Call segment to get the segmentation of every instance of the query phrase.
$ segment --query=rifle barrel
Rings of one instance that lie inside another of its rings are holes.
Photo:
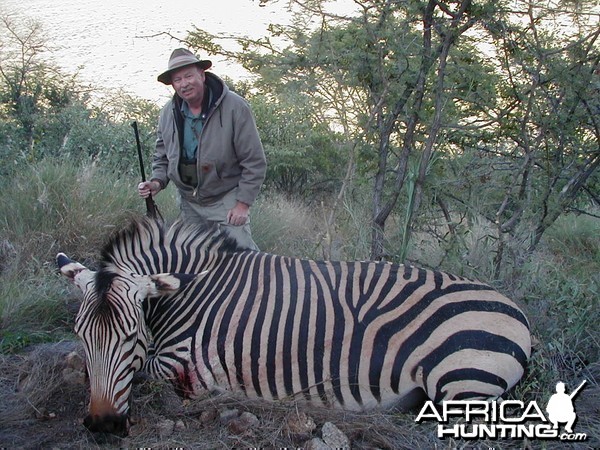
[[[587,381],[585,378],[582,382],[569,396],[572,399],[577,395]]]
[[[146,181],[145,171],[144,168],[142,152],[141,145],[138,128],[137,121],[133,121],[131,125],[133,128],[137,146],[138,158],[139,163],[140,167],[140,171],[142,179],[142,183]]]
[[[131,125],[133,127],[137,146],[138,157],[142,182],[146,181],[141,144],[139,136],[139,132],[138,128],[137,121],[133,121]],[[145,198],[146,208],[148,216],[152,218],[159,218],[160,214],[154,201],[151,195]]]

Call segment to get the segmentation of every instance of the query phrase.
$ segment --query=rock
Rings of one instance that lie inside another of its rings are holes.
[[[158,432],[162,439],[163,438],[168,437],[173,434],[175,425],[174,421],[173,421],[169,419],[163,419],[158,422],[156,426]]]
[[[313,432],[316,428],[316,424],[312,418],[303,412],[289,414],[286,420],[286,426],[291,438],[298,441],[307,440],[311,438]]]
[[[84,371],[75,370],[67,366],[62,372],[63,381],[67,384],[86,385],[86,377]]]
[[[142,419],[144,418],[134,421],[132,420],[128,431],[130,437],[136,437],[142,435],[147,429],[147,423],[146,419]]]
[[[331,450],[331,449],[322,439],[315,437],[309,441],[305,442],[302,447],[306,450]]]
[[[71,351],[65,358],[65,362],[67,367],[75,371],[85,372],[85,360],[75,351]]]
[[[133,425],[129,428],[128,433],[129,437],[135,437],[140,435],[144,432],[144,428],[142,425],[138,424],[134,425]]]
[[[186,426],[182,419],[180,419],[175,422],[174,429],[177,431],[182,431],[186,429]]]
[[[64,382],[68,384],[85,385],[86,383],[85,360],[81,357],[77,351],[72,351],[66,355],[64,359],[65,363],[65,367],[62,371],[62,377]]]
[[[39,407],[39,408],[35,410],[35,417],[39,420],[45,421],[47,420],[56,419],[57,415],[53,412],[49,412],[47,408],[43,407]]]
[[[247,412],[243,412],[240,416],[231,420],[227,425],[230,432],[234,434],[239,435],[246,433],[246,432],[255,428],[259,425],[260,421],[254,414]]]
[[[35,417],[39,420],[47,420],[48,418],[48,410],[44,407],[40,407],[35,410]]]
[[[215,408],[210,408],[212,409],[208,409],[201,412],[199,418],[200,421],[203,425],[207,425],[213,422],[219,417],[219,413],[217,409]]]
[[[239,417],[239,411],[236,409],[226,409],[221,412],[219,416],[219,419],[222,425],[228,425],[229,422],[235,418]]]
[[[329,447],[339,449],[350,449],[350,441],[348,437],[336,426],[330,422],[326,422],[323,426],[321,431],[323,440]]]

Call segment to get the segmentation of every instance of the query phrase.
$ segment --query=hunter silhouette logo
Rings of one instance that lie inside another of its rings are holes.
[[[587,380],[584,380],[570,395],[565,393],[565,384],[559,381],[556,385],[556,393],[551,396],[547,405],[546,410],[548,414],[548,419],[553,423],[553,429],[558,429],[559,423],[566,423],[565,430],[568,433],[573,433],[572,428],[577,418],[573,404],[573,400],[581,390],[585,384]]]
[[[570,394],[566,394],[566,385],[562,382],[556,383],[556,393],[551,396],[546,406],[546,415],[536,401],[525,402],[518,400],[457,400],[443,401],[438,408],[431,400],[426,402],[415,420],[416,424],[429,420],[438,421],[437,434],[438,438],[487,439],[524,439],[522,438],[549,440],[574,441],[587,441],[587,433],[574,433],[573,428],[577,418],[573,402],[576,396],[580,393],[587,381],[585,380]],[[564,424],[564,431],[560,431],[560,424]]]

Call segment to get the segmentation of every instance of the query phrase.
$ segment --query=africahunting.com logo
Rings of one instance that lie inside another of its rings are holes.
[[[432,401],[427,401],[414,421],[418,423],[434,420],[438,422],[437,434],[439,438],[486,439],[520,439],[524,438],[569,441],[585,441],[587,437],[586,433],[576,433],[573,428],[577,419],[573,402],[588,380],[584,380],[570,395],[565,392],[565,384],[561,382],[556,384],[556,393],[551,396],[546,406],[545,414],[534,400],[527,403],[517,400],[491,401],[493,402],[472,400],[466,401],[443,401],[441,407],[436,408]],[[460,423],[449,424],[451,420]]]

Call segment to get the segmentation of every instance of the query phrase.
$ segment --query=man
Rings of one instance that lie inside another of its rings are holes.
[[[577,418],[574,408],[572,400],[579,389],[574,392],[570,395],[565,393],[565,384],[559,381],[556,385],[556,393],[551,396],[546,408],[549,420],[553,423],[553,429],[557,429],[559,422],[566,423],[565,430],[568,434],[573,432],[572,428]]]
[[[188,221],[200,221],[205,220],[217,222],[244,248],[258,249],[252,238],[249,223],[249,211],[258,194],[266,174],[266,162],[263,148],[250,107],[244,99],[232,92],[220,78],[205,71],[212,66],[211,61],[199,59],[188,50],[181,48],[173,51],[166,71],[158,76],[159,81],[174,88],[175,94],[160,112],[155,153],[153,159],[151,180],[138,184],[138,193],[143,197],[154,196],[171,181],[176,185],[181,201],[181,217]]]

